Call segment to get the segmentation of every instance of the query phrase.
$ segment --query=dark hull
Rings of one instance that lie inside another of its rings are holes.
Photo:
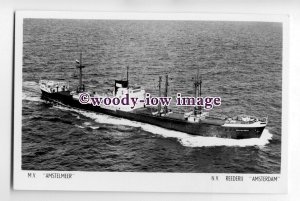
[[[253,127],[249,128],[233,127],[222,127],[220,123],[207,123],[209,122],[192,123],[182,119],[178,119],[160,116],[155,116],[151,114],[147,113],[127,112],[119,110],[111,110],[99,107],[93,106],[90,104],[82,104],[78,101],[73,99],[71,95],[67,92],[53,93],[49,93],[42,91],[42,99],[49,101],[55,102],[74,108],[106,114],[131,120],[150,124],[158,126],[164,128],[182,132],[194,135],[224,138],[240,139],[253,138],[259,138],[264,130],[264,127]]]

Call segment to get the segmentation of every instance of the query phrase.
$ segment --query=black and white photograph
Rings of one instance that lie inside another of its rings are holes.
[[[120,173],[177,174],[206,175],[204,183],[222,182],[239,185],[246,180],[253,185],[274,185],[284,179],[282,161],[283,139],[283,73],[284,21],[202,19],[153,19],[149,18],[133,19],[111,18],[97,19],[61,17],[36,17],[20,17],[21,31],[16,28],[16,34],[21,34],[21,43],[16,43],[22,54],[16,57],[20,65],[16,62],[15,93],[21,94],[20,104],[15,104],[15,116],[19,115],[20,127],[15,128],[19,133],[15,145],[19,151],[18,163],[20,171],[26,172],[26,179],[31,172],[43,172],[40,177],[58,178],[75,177],[77,173]]]

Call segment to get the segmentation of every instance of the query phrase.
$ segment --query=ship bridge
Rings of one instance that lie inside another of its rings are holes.
[[[119,80],[115,80],[115,92],[114,90],[115,97],[122,99],[123,98],[128,94],[129,98],[129,105],[122,105],[118,106],[119,111],[120,110],[127,111],[131,111],[137,109],[146,107],[145,106],[144,100],[145,98],[145,90],[140,87],[129,87],[128,85],[128,81]],[[131,98],[137,99],[138,101],[134,104],[131,100]],[[139,101],[142,100],[144,101]]]

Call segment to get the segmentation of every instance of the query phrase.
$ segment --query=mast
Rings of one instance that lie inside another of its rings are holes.
[[[198,74],[199,70],[198,69],[197,73],[194,78],[194,97],[196,98],[197,97],[198,87]],[[197,115],[197,106],[194,106],[194,115]]]
[[[194,80],[195,78],[194,85],[194,96],[196,99],[197,95],[197,80],[195,79],[197,79],[195,75],[195,77]],[[195,105],[194,107],[194,115],[198,114],[197,113],[197,109]]]
[[[202,91],[201,92],[202,85],[202,81],[201,76],[199,79],[199,67],[197,70],[197,73],[194,79],[195,80],[194,83],[194,95],[195,99],[197,97],[201,97]],[[198,111],[201,115],[201,106],[194,106],[194,115],[197,115]]]
[[[168,85],[169,87],[168,79],[168,75],[166,75],[165,78],[166,79],[165,82],[165,92],[164,96],[167,97],[168,95]],[[167,105],[165,105],[164,110],[165,114],[169,113],[168,112],[168,108]]]
[[[199,97],[201,97],[202,93],[202,77],[200,77],[199,82]],[[202,112],[202,108],[201,105],[199,105],[198,109],[199,111],[200,116]]]
[[[127,66],[127,79],[126,79],[128,83],[129,79],[129,66]]]
[[[159,86],[158,84],[159,90],[159,95],[157,96],[161,97],[161,88],[162,76],[159,76]],[[158,115],[161,116],[161,104],[159,101],[158,108]]]
[[[80,61],[76,60],[77,66],[78,69],[79,67],[79,85],[77,91],[79,92],[84,91],[84,87],[82,83],[82,68],[86,67],[83,65],[82,64],[82,52],[80,52]]]
[[[127,66],[127,79],[126,77],[127,83],[127,90],[129,87],[129,66]]]

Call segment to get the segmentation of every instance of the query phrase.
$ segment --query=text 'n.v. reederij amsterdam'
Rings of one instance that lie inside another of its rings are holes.
[[[79,102],[82,104],[91,104],[94,106],[101,106],[99,105],[112,106],[125,105],[129,106],[130,105],[132,109],[134,108],[137,103],[142,103],[146,105],[144,106],[158,106],[156,105],[168,106],[170,105],[172,101],[172,97],[153,97],[148,93],[147,92],[145,98],[141,99],[137,97],[130,97],[129,94],[125,94],[124,96],[120,97],[103,97],[93,96],[88,93],[80,93],[79,96]],[[215,106],[220,106],[221,104],[221,97],[185,97],[180,95],[182,94],[178,93],[175,102],[176,100],[176,105],[179,106],[203,106],[205,110],[206,109],[209,110],[213,108]]]

